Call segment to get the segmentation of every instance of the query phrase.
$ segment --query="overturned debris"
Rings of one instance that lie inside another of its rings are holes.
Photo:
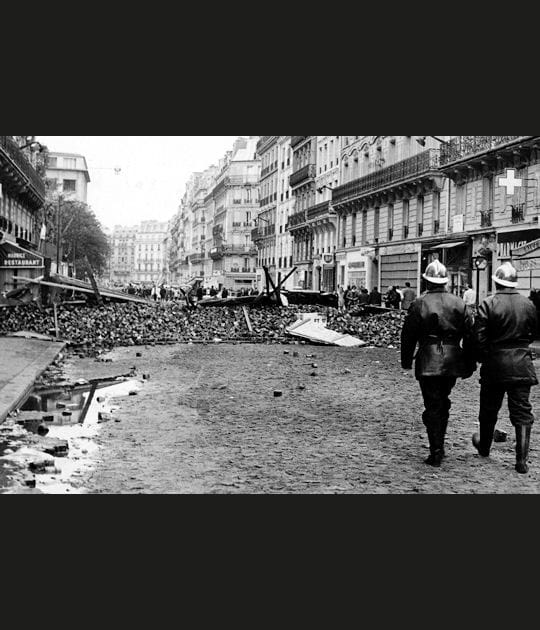
[[[99,356],[101,352],[122,346],[137,346],[182,343],[213,343],[217,338],[223,342],[246,343],[295,343],[286,330],[295,323],[301,314],[318,313],[321,307],[313,306],[265,307],[247,309],[247,319],[242,307],[189,310],[179,303],[155,304],[118,303],[97,307],[60,305],[57,310],[59,336],[69,342],[70,346],[83,356]],[[336,308],[323,309],[328,329],[342,335],[357,337],[370,346],[382,347],[399,346],[401,330],[405,314],[397,311],[376,315],[353,316],[341,313]],[[40,308],[36,303],[7,309],[0,319],[0,336],[23,330],[46,335],[55,326],[53,308]]]

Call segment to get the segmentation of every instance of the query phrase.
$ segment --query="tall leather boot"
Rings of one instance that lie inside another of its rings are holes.
[[[531,430],[531,426],[516,426],[516,471],[521,474],[527,474],[529,470],[527,462],[529,453]]]
[[[446,455],[445,450],[445,441],[447,432],[448,424],[448,419],[445,419],[440,422],[442,423],[441,424],[439,442],[440,450],[441,448],[443,459]]]
[[[441,447],[441,442],[439,430],[432,427],[429,427],[427,430],[430,447],[430,455],[425,461],[426,464],[435,467],[440,467],[444,456],[444,451]]]
[[[475,433],[472,437],[472,443],[482,457],[489,457],[494,435],[496,425],[481,423],[479,433]]]

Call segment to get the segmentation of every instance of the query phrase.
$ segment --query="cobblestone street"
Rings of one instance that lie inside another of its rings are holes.
[[[99,438],[100,460],[92,474],[78,482],[90,493],[536,493],[540,490],[537,434],[533,433],[530,475],[521,476],[514,472],[514,435],[505,407],[498,428],[509,432],[509,442],[495,445],[491,459],[481,460],[471,444],[471,434],[477,427],[478,375],[467,381],[459,381],[453,396],[454,403],[447,442],[447,458],[440,469],[429,468],[422,463],[428,453],[427,440],[421,419],[422,407],[418,386],[412,374],[401,371],[397,350],[350,349],[304,346],[201,345],[145,348],[140,359],[133,348],[112,352],[114,370],[121,374],[136,364],[139,373],[151,376],[139,395],[123,399],[116,416],[121,422],[104,424]],[[90,376],[77,359],[67,366],[68,374]],[[537,387],[532,398],[537,409],[540,401]],[[274,397],[274,389],[283,391],[282,397]],[[99,364],[85,366],[97,371]]]

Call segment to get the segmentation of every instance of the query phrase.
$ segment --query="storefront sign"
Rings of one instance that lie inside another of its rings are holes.
[[[352,262],[348,264],[349,269],[365,269],[365,262],[363,261],[361,262]]]
[[[540,239],[531,242],[523,246],[516,249],[512,250],[512,255],[514,256],[521,257],[538,249],[540,249]]]
[[[6,269],[43,268],[43,258],[9,243],[3,243],[0,247],[0,268]]]

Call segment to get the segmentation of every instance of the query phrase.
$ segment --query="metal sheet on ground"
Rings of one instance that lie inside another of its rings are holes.
[[[288,334],[310,340],[310,341],[343,347],[361,347],[367,345],[366,342],[349,335],[346,335],[330,330],[323,326],[312,321],[299,321],[286,329]]]

